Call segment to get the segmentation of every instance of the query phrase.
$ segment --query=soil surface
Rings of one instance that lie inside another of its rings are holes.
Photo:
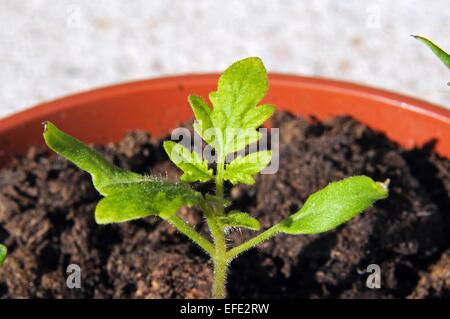
[[[259,175],[254,186],[227,187],[226,191],[233,200],[232,209],[242,209],[257,217],[266,228],[299,209],[308,195],[332,181],[353,175],[364,174],[378,180],[391,179],[390,196],[343,226],[324,234],[311,236],[279,236],[244,254],[232,263],[228,283],[229,297],[302,298],[450,298],[450,162],[433,153],[433,141],[419,149],[407,150],[351,118],[341,117],[322,123],[313,119],[308,122],[285,113],[277,113],[272,126],[280,128],[280,168],[276,175]],[[8,246],[10,253],[0,273],[0,298],[209,298],[212,279],[212,266],[203,252],[169,225],[155,217],[117,225],[101,226],[95,224],[93,210],[100,197],[91,184],[90,177],[63,159],[38,148],[31,148],[26,156],[15,158],[9,166],[0,170],[0,241]],[[121,142],[98,148],[109,159],[122,167],[143,173],[151,173],[169,179],[177,178],[180,172],[167,160],[159,142],[142,132],[132,132]],[[82,271],[82,289],[68,289],[66,285],[68,264],[78,264]],[[381,289],[371,289],[366,286],[367,268],[371,264],[379,264],[381,272]],[[206,228],[199,212],[192,208],[182,208],[180,215],[205,233]],[[254,234],[244,230],[230,233],[230,246]],[[212,189],[211,185],[203,185],[202,191]]]

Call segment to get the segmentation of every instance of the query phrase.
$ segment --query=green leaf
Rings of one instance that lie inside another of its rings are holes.
[[[233,153],[238,151],[244,148],[248,145],[257,142],[261,137],[261,133],[253,129],[227,129],[226,131],[227,149],[227,153]]]
[[[50,148],[92,175],[94,187],[105,197],[97,204],[95,216],[97,223],[102,224],[127,221],[152,215],[159,215],[164,218],[169,214],[174,214],[182,205],[192,205],[198,203],[202,198],[200,193],[194,191],[185,184],[167,182],[158,180],[152,177],[126,171],[110,163],[99,154],[76,139],[61,131],[51,123],[47,121],[44,132],[44,139]]]
[[[0,244],[0,267],[4,262],[4,260],[6,259],[7,251],[7,247],[2,244]]]
[[[268,119],[272,116],[275,111],[275,106],[269,104],[265,104],[258,107],[252,108],[248,111],[243,120],[244,124],[245,122],[245,127],[252,128],[257,128],[261,126]]]
[[[187,182],[194,182],[198,181],[203,182],[207,182],[213,178],[213,173],[212,169],[208,169],[208,164],[206,160],[202,160],[199,154],[194,151],[191,152],[186,148],[182,145],[171,141],[165,141],[163,145],[166,152],[173,163],[185,173],[181,176],[181,180]]]
[[[44,139],[47,145],[54,151],[67,159],[83,170],[91,174],[95,188],[103,195],[107,195],[106,187],[113,184],[136,181],[140,181],[144,178],[141,175],[131,172],[126,171],[110,163],[96,151],[88,147],[81,142],[69,135],[63,132],[50,122],[45,122]]]
[[[259,230],[260,228],[260,224],[258,220],[252,217],[247,213],[245,213],[235,210],[229,212],[226,216],[220,217],[220,222],[226,227],[237,227],[246,228],[254,230]]]
[[[265,96],[268,86],[268,81],[266,71],[261,59],[254,57],[250,57],[236,62],[226,69],[219,78],[217,91],[210,94],[210,99],[217,111],[222,111],[226,116],[229,124],[240,123],[243,116]],[[240,126],[227,125],[227,127],[238,127]]]
[[[209,98],[214,107],[212,110],[200,97],[194,96],[189,96],[189,102],[195,114],[197,120],[194,125],[195,130],[203,139],[216,149],[220,155],[224,157],[230,153],[240,150],[250,143],[256,142],[260,138],[260,134],[255,130],[261,125],[272,115],[275,109],[272,105],[263,105],[258,107],[257,105],[266,94],[268,86],[268,82],[267,73],[261,60],[255,57],[251,57],[236,62],[226,69],[219,79],[218,84],[217,91],[210,93]],[[250,129],[247,135],[251,137],[247,139],[240,138],[240,131]],[[212,129],[216,131],[208,134],[205,132]],[[233,129],[233,132],[227,132],[227,129]]]
[[[213,125],[211,117],[211,113],[212,111],[208,104],[200,97],[195,95],[191,95],[188,97],[188,101],[195,115],[196,119],[193,125],[195,131],[209,144],[213,145],[214,138],[210,136],[209,138],[205,131],[212,129]]]
[[[316,234],[330,230],[349,220],[369,207],[376,201],[382,199],[387,198],[388,194],[387,186],[388,182],[384,183],[374,182],[371,178],[364,176],[354,176],[332,183],[320,190],[309,196],[304,205],[299,211],[282,222],[279,229],[283,232],[289,234]]]
[[[154,181],[146,181],[121,184],[117,184],[112,187],[109,195],[100,201],[96,208],[95,217],[98,224],[117,223],[145,217],[152,215],[158,215],[163,218],[167,218],[176,213],[181,206],[194,204],[198,202],[200,197],[199,194],[191,190],[187,185],[170,183],[152,180]]]
[[[238,157],[226,166],[224,174],[224,179],[229,180],[233,184],[237,184],[241,182],[245,184],[253,184],[254,180],[253,176],[261,171],[268,165],[270,161],[272,156],[272,152],[268,150],[252,153],[244,157]]]
[[[450,68],[450,55],[431,41],[426,38],[416,35],[412,36],[422,42],[429,47],[436,56],[449,68]]]

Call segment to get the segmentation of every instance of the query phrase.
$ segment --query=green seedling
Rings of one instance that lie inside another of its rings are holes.
[[[422,42],[429,47],[432,51],[447,67],[448,68],[450,68],[450,55],[438,46],[431,41],[426,38],[417,35],[413,35],[414,38]],[[450,85],[450,82],[447,84]]]
[[[376,182],[365,176],[355,176],[334,182],[310,196],[299,211],[240,245],[229,247],[226,236],[230,228],[245,228],[257,231],[261,230],[259,221],[247,213],[228,209],[230,202],[224,197],[224,183],[239,184],[253,184],[255,175],[270,164],[272,153],[268,150],[261,151],[238,157],[231,161],[226,161],[227,155],[234,153],[259,140],[261,136],[257,129],[274,113],[275,107],[269,104],[258,105],[268,89],[268,77],[264,66],[260,58],[246,58],[231,65],[219,78],[217,90],[209,95],[213,108],[199,96],[191,95],[188,99],[196,118],[194,129],[215,151],[215,167],[211,167],[200,155],[173,141],[164,141],[164,148],[171,160],[183,173],[180,182],[171,182],[152,176],[126,171],[110,163],[95,151],[60,130],[50,122],[45,122],[44,139],[50,148],[92,175],[93,185],[104,198],[100,200],[95,209],[95,219],[98,224],[118,223],[154,215],[158,216],[172,225],[204,250],[211,258],[214,268],[214,280],[212,294],[213,298],[223,298],[227,295],[225,286],[229,264],[242,253],[278,234],[300,235],[321,233],[332,229],[351,219],[377,201],[388,196],[387,183]],[[201,208],[209,227],[211,239],[201,234],[176,213],[183,205]],[[211,194],[203,194],[192,189],[188,184],[195,182],[213,182],[216,190]]]
[[[7,247],[2,244],[0,244],[0,267],[3,264],[6,258],[7,252]]]

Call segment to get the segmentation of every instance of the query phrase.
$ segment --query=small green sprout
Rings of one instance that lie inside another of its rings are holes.
[[[224,196],[224,182],[253,184],[255,175],[269,165],[272,157],[271,151],[265,150],[238,157],[228,163],[227,155],[240,151],[261,138],[261,134],[257,129],[275,112],[275,106],[268,104],[257,106],[268,90],[268,77],[264,66],[260,58],[246,58],[231,65],[219,78],[217,90],[209,95],[212,108],[199,96],[191,95],[188,99],[196,118],[194,129],[215,151],[215,169],[209,167],[209,163],[198,154],[173,141],[166,141],[163,145],[169,157],[182,172],[181,182],[171,182],[126,171],[108,162],[96,152],[60,130],[50,122],[45,122],[44,139],[50,148],[92,175],[94,187],[104,196],[95,209],[95,218],[98,224],[116,223],[156,215],[170,223],[204,250],[210,257],[214,266],[214,280],[212,294],[213,298],[224,298],[226,294],[225,285],[230,262],[243,252],[278,234],[317,234],[333,229],[357,215],[377,201],[388,197],[387,182],[379,183],[366,176],[354,176],[332,183],[310,196],[299,211],[247,241],[235,247],[229,247],[226,236],[228,228],[245,228],[257,231],[261,229],[259,221],[245,212],[227,209],[230,203]],[[199,207],[205,216],[212,237],[212,241],[196,231],[191,225],[177,215],[179,208],[186,205]],[[216,193],[204,195],[192,189],[187,183],[213,181]]]
[[[7,247],[2,244],[0,244],[0,267],[3,264],[6,258],[7,252]]]

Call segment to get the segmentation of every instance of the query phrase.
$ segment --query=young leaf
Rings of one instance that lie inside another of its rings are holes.
[[[158,215],[163,218],[167,218],[178,211],[181,206],[194,204],[199,201],[200,196],[185,185],[152,180],[153,181],[145,181],[113,185],[107,197],[103,198],[98,204],[96,208],[95,215],[96,222],[100,224],[117,223],[145,217],[152,215]]]
[[[227,129],[225,134],[227,142],[227,153],[233,153],[240,150],[244,148],[248,145],[257,142],[261,137],[261,133],[253,129],[235,129],[231,128]]]
[[[372,205],[375,201],[386,198],[388,195],[387,184],[376,182],[370,178],[365,176],[353,176],[330,184],[324,188],[309,196],[304,205],[298,212],[292,215],[281,223],[279,229],[283,232],[289,234],[316,234],[330,230],[349,220],[364,210]]]
[[[259,58],[251,57],[236,62],[226,69],[219,78],[217,91],[210,94],[210,99],[216,111],[222,111],[226,116],[227,123],[226,127],[244,128],[245,127],[233,125],[242,122],[242,119],[251,108],[255,107],[260,100],[265,96],[268,86],[268,81],[266,71],[262,62]]]
[[[110,163],[97,152],[88,147],[81,142],[69,135],[61,131],[54,125],[50,122],[46,122],[44,130],[44,139],[47,145],[54,151],[69,160],[81,169],[91,174],[95,188],[103,195],[107,195],[106,186],[113,184],[129,182],[142,180],[142,176],[135,173],[126,171]]]
[[[200,193],[194,191],[186,185],[182,184],[160,181],[148,176],[126,171],[110,163],[99,154],[76,139],[61,131],[51,123],[47,121],[44,132],[44,139],[50,148],[84,170],[91,174],[95,188],[106,197],[100,201],[96,208],[95,214],[97,223],[101,224],[126,221],[153,215],[159,215],[164,218],[168,214],[174,214],[182,205],[192,205],[198,203],[202,198]]]
[[[259,230],[260,228],[260,224],[258,220],[250,216],[249,214],[234,210],[229,212],[226,216],[220,217],[220,220],[222,224],[226,227],[237,227],[246,228],[254,230]]]
[[[211,145],[223,156],[241,149],[250,143],[257,141],[260,137],[260,133],[255,130],[269,118],[273,113],[275,109],[272,105],[263,105],[258,107],[257,105],[266,93],[268,86],[267,74],[263,64],[259,58],[251,57],[236,62],[226,69],[219,79],[217,91],[210,93],[209,98],[214,107],[212,110],[200,97],[190,95],[189,102],[195,114],[197,120],[194,127],[198,134],[207,142]],[[248,135],[252,137],[242,140],[238,131],[252,129]],[[208,129],[216,129],[216,133],[205,136]],[[225,132],[230,129],[235,129],[230,133]]]
[[[412,36],[422,42],[429,47],[436,56],[449,68],[450,68],[450,55],[431,41],[426,38],[416,35]]]
[[[4,261],[6,258],[7,253],[7,249],[5,245],[0,244],[0,267],[4,262]]]
[[[187,182],[194,182],[198,181],[203,182],[207,182],[213,178],[213,173],[212,169],[208,169],[208,164],[206,160],[202,160],[199,154],[194,151],[191,152],[186,148],[182,145],[171,141],[165,141],[163,145],[166,152],[173,163],[185,173],[181,176],[181,180]]]
[[[272,152],[268,150],[252,153],[244,157],[238,157],[226,166],[224,174],[224,179],[229,180],[233,184],[243,183],[246,184],[253,184],[254,180],[253,176],[263,170],[269,163],[271,159]]]
[[[205,132],[213,127],[211,116],[212,111],[208,104],[200,97],[195,95],[188,96],[188,101],[194,113],[196,120],[193,125],[194,129],[208,144],[213,145],[213,138],[205,134]]]
[[[267,119],[271,117],[275,110],[275,106],[269,104],[265,104],[258,107],[252,108],[248,111],[243,120],[244,124],[245,122],[245,127],[250,128],[257,128],[261,126]]]

